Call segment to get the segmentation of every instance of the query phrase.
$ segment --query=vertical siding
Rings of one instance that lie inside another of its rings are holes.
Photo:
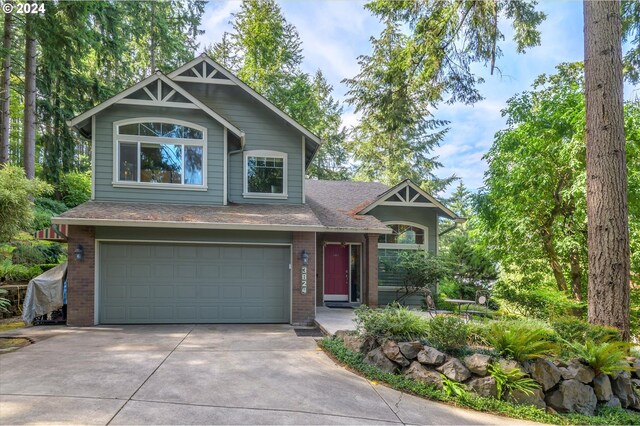
[[[96,116],[95,183],[95,201],[123,201],[159,203],[194,204],[212,204],[219,205],[223,203],[223,127],[216,121],[202,111],[171,108],[158,108],[141,106],[121,105],[114,105],[101,112]],[[180,190],[153,188],[132,188],[112,187],[115,180],[113,175],[114,147],[113,122],[137,117],[155,117],[172,118],[194,123],[207,128],[207,191]]]
[[[243,153],[237,153],[229,156],[228,167],[228,200],[237,203],[289,203],[298,204],[302,203],[302,187],[303,183],[302,162],[302,134],[242,89],[236,86],[190,83],[179,82],[183,87],[205,104],[245,132],[245,151],[254,150],[273,150],[287,153],[288,157],[287,173],[288,177],[288,198],[284,200],[270,199],[252,199],[243,197]]]

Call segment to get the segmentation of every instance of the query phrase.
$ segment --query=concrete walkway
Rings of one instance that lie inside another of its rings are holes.
[[[337,330],[355,330],[356,328],[354,310],[349,308],[330,308],[324,306],[316,308],[316,323],[323,332],[328,335],[334,335]],[[431,319],[431,315],[427,312],[416,310],[414,312],[426,319]]]
[[[0,424],[52,423],[93,424],[444,424],[519,424],[514,420],[463,410],[413,397],[379,385],[374,385],[337,365],[317,348],[315,340],[309,337],[298,337],[291,327],[283,325],[165,325],[157,326],[94,327],[90,328],[39,327],[15,332],[35,338],[36,343],[11,353],[0,355]]]

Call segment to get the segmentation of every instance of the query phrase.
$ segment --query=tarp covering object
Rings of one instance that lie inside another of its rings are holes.
[[[23,319],[26,325],[30,325],[35,318],[49,313],[61,308],[63,305],[64,282],[66,278],[67,266],[67,261],[53,268],[34,278],[29,282],[23,306]]]

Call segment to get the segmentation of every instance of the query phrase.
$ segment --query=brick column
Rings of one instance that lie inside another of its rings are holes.
[[[95,227],[85,226],[69,226],[68,231],[68,267],[67,280],[68,284],[67,291],[67,324],[71,326],[89,326],[94,325],[94,314],[95,310],[94,301],[95,277],[94,273],[95,269]],[[78,245],[82,246],[84,254],[83,260],[80,261],[76,260],[74,252],[77,249]]]
[[[316,292],[316,234],[308,232],[293,232],[292,257],[292,325],[312,326],[315,318]],[[304,248],[309,256],[307,268],[307,287],[306,294],[302,294],[302,263],[301,254]]]
[[[374,308],[378,306],[378,234],[367,234],[366,237],[365,247],[366,259],[366,282],[364,291],[365,295],[364,301],[369,306]]]

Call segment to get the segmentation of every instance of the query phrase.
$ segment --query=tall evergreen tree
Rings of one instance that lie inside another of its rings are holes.
[[[623,81],[621,4],[618,0],[605,2],[584,1],[585,90],[586,98],[587,198],[589,278],[589,297],[588,318],[591,323],[613,326],[618,328],[626,340],[630,338],[630,258],[624,117],[623,110]]]
[[[36,16],[32,14],[26,14],[25,37],[25,73],[24,77],[25,85],[24,123],[23,142],[23,158],[25,174],[28,179],[33,179],[35,175],[36,123],[36,58],[37,54],[36,31]]]
[[[311,131],[320,136],[324,142],[316,158],[316,162],[309,170],[310,176],[323,179],[339,179],[348,175],[347,156],[344,146],[344,133],[341,127],[341,105],[331,96],[333,90],[320,71],[312,77],[301,70],[303,57],[302,44],[296,28],[286,20],[279,5],[273,0],[244,0],[239,12],[234,15],[232,32],[223,34],[222,40],[209,47],[208,52],[212,57],[235,74],[255,90]]]
[[[447,130],[442,128],[447,122],[432,119],[429,112],[431,97],[427,86],[413,84],[407,68],[413,59],[406,48],[410,40],[400,29],[400,25],[388,19],[384,30],[379,38],[372,38],[373,54],[358,57],[361,71],[355,78],[343,81],[348,85],[347,101],[355,106],[355,111],[362,114],[362,118],[352,131],[349,145],[357,165],[356,178],[364,180],[377,180],[393,185],[408,177],[436,193],[454,179],[438,180],[433,171],[441,165],[436,158],[428,156],[431,151],[443,138]]]
[[[3,62],[2,60],[3,74],[0,88],[1,92],[0,97],[0,117],[1,115],[0,126],[1,131],[0,138],[0,164],[9,163],[10,137],[10,115],[11,83],[11,69],[12,65],[11,50],[13,23],[13,13],[5,13],[4,20],[3,41],[2,50]]]

